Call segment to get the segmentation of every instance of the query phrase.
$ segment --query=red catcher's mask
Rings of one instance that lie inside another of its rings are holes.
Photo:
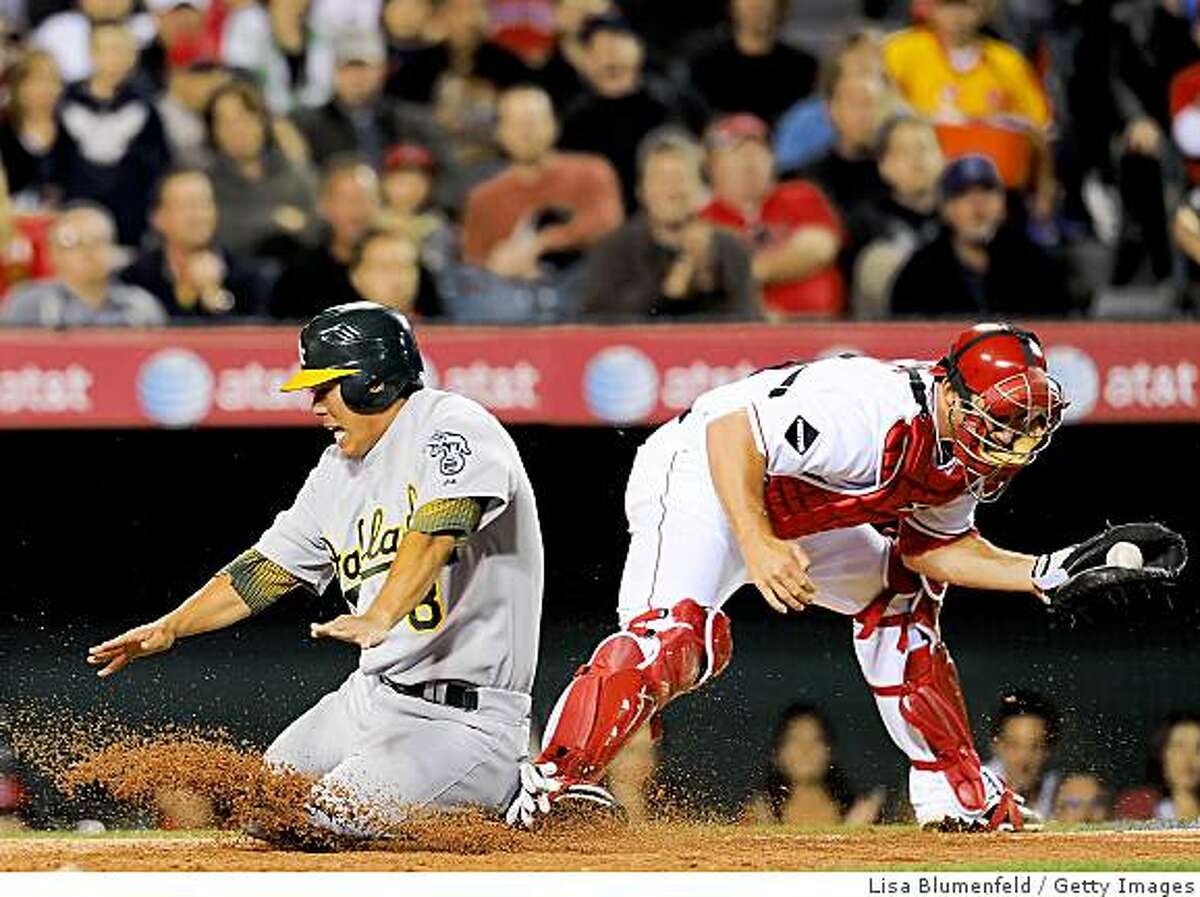
[[[1035,459],[1061,423],[1064,402],[1059,384],[1047,374],[1045,356],[1035,334],[1004,324],[982,324],[961,333],[934,371],[945,378],[961,401],[949,412],[955,455],[967,471],[968,490],[982,501],[996,500],[1016,474]]]

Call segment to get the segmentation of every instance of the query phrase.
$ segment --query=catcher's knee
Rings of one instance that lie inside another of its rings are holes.
[[[727,667],[732,655],[732,638],[729,617],[719,609],[706,608],[691,599],[685,599],[666,609],[651,610],[630,621],[627,630],[645,640],[646,661],[642,665],[648,684],[654,689],[662,704],[683,693],[698,687],[719,674]]]

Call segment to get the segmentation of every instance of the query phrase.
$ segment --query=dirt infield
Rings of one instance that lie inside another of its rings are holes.
[[[653,824],[626,829],[541,835],[495,831],[479,853],[449,845],[407,844],[388,849],[328,854],[310,854],[275,850],[246,837],[230,833],[160,834],[151,832],[114,836],[22,836],[0,839],[0,871],[46,871],[64,869],[102,871],[707,871],[988,869],[1055,868],[1079,870],[1143,869],[1200,870],[1200,831],[1048,832],[1035,834],[941,835],[894,827],[839,832],[709,825]]]

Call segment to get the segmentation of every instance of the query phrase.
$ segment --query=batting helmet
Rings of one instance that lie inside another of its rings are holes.
[[[350,409],[359,413],[378,413],[422,386],[423,363],[410,324],[401,313],[382,305],[364,301],[335,306],[318,314],[300,331],[299,346],[301,369],[282,385],[281,390],[286,392],[313,388],[339,381],[343,400]]]
[[[960,334],[945,357],[938,364],[934,371],[945,378],[962,401],[951,417],[955,454],[967,471],[970,491],[983,501],[997,498],[1015,474],[1034,460],[1060,424],[1064,404],[1059,385],[1047,374],[1045,356],[1035,334],[1006,324],[980,324]]]

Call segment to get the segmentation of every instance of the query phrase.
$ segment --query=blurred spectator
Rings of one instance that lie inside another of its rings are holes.
[[[390,149],[386,157],[381,186],[383,208],[380,225],[385,229],[403,234],[416,244],[423,268],[435,273],[441,272],[455,254],[456,235],[447,217],[432,204],[433,185],[436,177],[435,160],[427,148],[417,144],[398,144]]]
[[[416,245],[406,235],[380,230],[368,231],[352,252],[349,266],[350,282],[357,297],[395,308],[411,317],[429,318],[439,316],[441,311],[440,299],[433,279],[421,269]]]
[[[1185,300],[1188,307],[1192,310],[1200,309],[1200,186],[1190,189],[1177,209],[1173,220],[1172,233],[1176,244],[1184,255],[1187,273],[1185,291]]]
[[[92,76],[68,87],[61,106],[58,121],[72,141],[62,163],[64,198],[94,200],[112,210],[120,243],[136,247],[145,231],[149,200],[148,185],[153,185],[170,165],[170,153],[162,123],[152,103],[130,83],[136,59],[134,36],[123,24],[96,24],[91,30],[90,44],[93,66]]]
[[[1096,775],[1084,772],[1064,774],[1055,794],[1051,821],[1067,824],[1086,824],[1104,822],[1112,819],[1112,808],[1110,796],[1107,789]]]
[[[219,57],[223,66],[249,74],[259,86],[270,109],[277,115],[284,115],[290,112],[294,104],[293,75],[273,33],[271,17],[258,0],[222,0],[224,12],[219,38]],[[273,11],[282,5],[273,1],[270,5]]]
[[[645,822],[653,815],[653,811],[648,805],[648,801],[660,760],[659,746],[652,732],[653,726],[648,723],[643,725],[626,743],[607,766],[606,782],[610,792],[624,809],[629,820],[634,823]]]
[[[440,32],[450,57],[451,68],[458,76],[487,83],[493,90],[501,90],[521,82],[527,77],[527,66],[518,56],[500,44],[490,39],[490,21],[486,0],[441,0],[435,28]]]
[[[1126,791],[1119,796],[1116,803],[1116,816],[1123,819],[1155,819],[1169,821],[1200,820],[1200,714],[1191,712],[1177,712],[1169,715],[1151,737],[1147,766],[1149,786]]]
[[[887,192],[880,176],[876,159],[877,144],[879,131],[890,110],[888,87],[881,77],[841,73],[835,75],[829,86],[828,110],[835,134],[834,143],[826,153],[802,171],[800,176],[817,183],[843,214],[852,216],[862,204],[874,201]]]
[[[673,319],[694,316],[749,319],[761,317],[753,285],[749,254],[736,236],[711,225],[698,215],[704,200],[701,149],[689,135],[671,128],[649,134],[640,150],[640,192],[643,208],[635,217],[594,247],[586,260],[583,311],[588,317]]]
[[[1051,217],[1057,192],[1048,140],[1051,116],[1043,89],[1032,67],[1014,47],[984,35],[982,30],[988,10],[987,0],[929,0],[927,25],[907,29],[891,36],[884,44],[885,62],[895,84],[912,108],[935,121],[948,156],[977,152],[990,154],[1000,167],[1010,189],[1024,189],[1032,181],[1035,188],[1034,211],[1039,220]]]
[[[82,326],[155,326],[167,323],[167,316],[157,299],[141,288],[117,282],[111,276],[116,264],[115,226],[111,215],[99,205],[80,203],[69,207],[58,217],[51,231],[52,256],[58,279],[33,283],[15,290],[0,309],[0,324],[11,326],[33,326],[55,328]]]
[[[356,248],[365,235],[379,222],[380,209],[378,180],[373,169],[357,157],[334,157],[325,168],[319,197],[318,212],[327,229],[319,245],[296,260],[286,268],[276,283],[270,299],[269,312],[272,317],[282,319],[303,319],[311,317],[328,307],[356,299],[350,281],[349,266]]]
[[[50,52],[54,57],[64,81],[69,83],[83,80],[92,74],[92,64],[90,38],[93,26],[97,24],[123,23],[128,25],[139,46],[144,46],[155,38],[154,21],[146,14],[133,15],[134,0],[76,0],[77,9],[58,13],[49,17],[39,26],[30,39],[31,45]]]
[[[882,34],[875,29],[865,28],[852,31],[837,46],[822,68],[817,93],[796,102],[779,118],[775,130],[775,151],[779,170],[788,171],[813,163],[833,148],[837,137],[829,112],[829,87],[844,75],[883,79],[886,75],[882,53]]]
[[[158,298],[172,318],[221,317],[233,314],[253,314],[259,310],[259,281],[253,270],[239,259],[213,242],[217,223],[217,209],[210,180],[204,172],[196,169],[179,169],[167,174],[157,187],[151,222],[162,241],[161,247],[144,253],[121,273],[121,280],[141,287]]]
[[[801,180],[777,182],[767,126],[762,120],[746,113],[719,119],[708,132],[708,165],[714,196],[700,214],[709,221],[737,232],[752,250],[752,276],[763,292],[763,303],[769,318],[803,315],[838,316],[844,311],[844,290],[841,276],[834,263],[844,234],[837,214],[817,187]]]
[[[555,0],[487,0],[490,39],[529,63],[545,57],[551,50],[554,40],[554,13]]]
[[[1004,186],[994,164],[986,156],[970,155],[958,158],[946,167],[940,182],[941,231],[933,241],[918,249],[908,260],[896,278],[891,297],[891,313],[898,315],[1064,315],[1073,308],[1063,273],[1053,259],[1018,228],[1004,226],[1006,207]]]
[[[678,56],[687,56],[687,50],[707,39],[716,28],[728,20],[730,0],[689,0],[678,3],[665,3],[660,0],[618,0],[617,6],[636,32],[641,35],[654,59],[663,62]]]
[[[432,100],[437,79],[450,65],[450,55],[444,44],[430,40],[434,19],[434,0],[385,0],[383,11],[383,23],[387,40],[387,69],[385,92],[390,97],[420,104],[429,104]]]
[[[915,249],[936,237],[938,229],[938,182],[944,167],[944,161],[933,128],[923,119],[902,115],[891,120],[882,130],[879,143],[879,172],[889,191],[887,195],[861,205],[848,222],[851,245],[844,258],[846,271],[852,275],[852,308],[855,317],[878,318],[886,315],[888,298],[895,278]]]
[[[216,39],[205,26],[210,0],[143,0],[153,20],[156,35],[141,51],[138,63],[139,72],[147,77],[149,86],[156,91],[166,88],[168,71],[174,67],[185,66],[201,60],[212,59],[216,49]]]
[[[167,89],[156,98],[155,106],[162,121],[175,165],[190,167],[205,167],[212,163],[212,150],[208,143],[204,117],[204,112],[214,93],[231,79],[231,72],[208,61],[197,61],[190,64],[172,67],[167,74]]]
[[[576,262],[585,250],[621,224],[623,216],[619,187],[615,173],[602,157],[554,151],[558,130],[549,96],[540,87],[515,87],[501,96],[497,139],[512,163],[506,170],[474,189],[469,196],[463,221],[463,258],[467,263],[485,268],[500,276],[536,279],[543,263],[560,270]]]
[[[793,704],[786,709],[776,726],[772,741],[772,754],[760,787],[750,798],[744,811],[745,820],[752,823],[819,826],[838,825],[867,825],[876,821],[883,807],[884,793],[881,788],[857,799],[834,760],[832,730],[824,714],[811,704]]]
[[[749,112],[773,125],[778,117],[796,101],[812,93],[816,83],[818,63],[811,54],[780,41],[780,33],[789,13],[790,0],[729,0],[730,28],[721,29],[688,59],[691,83],[714,111],[720,113]]]
[[[45,51],[31,50],[21,57],[8,73],[9,101],[6,117],[0,127],[0,151],[12,200],[19,206],[34,208],[52,203],[68,138],[60,127],[56,115],[58,103],[63,93],[63,86],[53,57]]]
[[[991,770],[1002,777],[1009,786],[1026,800],[1027,805],[1046,820],[1053,814],[1055,793],[1062,778],[1061,771],[1048,768],[1049,762],[1060,737],[1062,721],[1059,712],[1047,698],[1031,690],[1019,688],[1003,694],[990,722],[993,756],[986,765]]]
[[[586,72],[591,90],[565,113],[559,147],[564,150],[590,153],[607,158],[616,170],[621,183],[626,212],[637,206],[638,148],[647,134],[659,127],[682,118],[682,109],[657,86],[649,86],[643,78],[644,49],[640,39],[623,19],[611,16],[588,18],[579,38],[586,51]]]
[[[376,32],[362,31],[339,34],[335,43],[334,99],[320,108],[299,113],[295,120],[306,139],[315,162],[322,166],[334,155],[353,153],[361,156],[376,168],[381,167],[386,149],[395,143],[412,141],[426,146],[434,155],[442,175],[437,200],[443,206],[456,207],[458,199],[454,160],[444,136],[424,111],[412,105],[389,99],[382,92],[386,68],[386,51],[382,37]]]
[[[260,94],[253,86],[235,81],[216,90],[205,111],[208,140],[215,157],[209,171],[218,207],[217,242],[238,256],[288,261],[316,231],[313,213],[316,199],[310,177],[287,160],[274,143],[269,113]]]
[[[545,89],[550,96],[556,111],[561,114],[576,100],[588,92],[584,73],[587,52],[581,43],[580,37],[584,23],[591,17],[613,14],[616,10],[612,0],[557,0],[554,6],[555,42],[545,59],[528,61],[530,68],[527,79]]]

